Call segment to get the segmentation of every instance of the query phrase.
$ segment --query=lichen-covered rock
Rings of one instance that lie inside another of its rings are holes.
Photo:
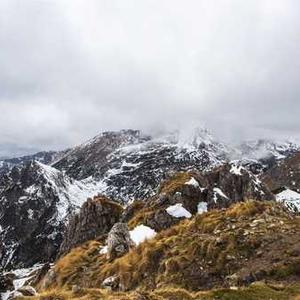
[[[116,223],[109,232],[107,240],[107,255],[108,259],[112,260],[118,257],[122,256],[128,252],[129,252],[130,248],[134,246],[134,242],[132,241],[130,236],[129,231],[127,224],[123,223]]]
[[[72,248],[85,242],[96,238],[102,235],[107,234],[116,222],[118,222],[122,213],[123,209],[119,204],[103,196],[99,196],[92,199],[88,199],[83,205],[80,210],[80,212],[71,218],[67,226],[63,241],[60,250],[60,254],[63,254],[67,252]]]

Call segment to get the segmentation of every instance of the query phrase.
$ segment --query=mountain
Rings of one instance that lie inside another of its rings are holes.
[[[105,132],[86,143],[74,148],[70,151],[60,160],[52,166],[64,172],[77,180],[82,179],[91,178],[96,182],[101,182],[102,188],[101,192],[111,197],[126,201],[130,199],[145,198],[154,194],[157,187],[162,178],[170,171],[174,171],[194,169],[205,170],[221,164],[225,161],[228,151],[227,146],[221,143],[211,136],[207,130],[197,128],[191,137],[183,138],[181,134],[177,132],[160,137],[152,137],[143,135],[140,131],[126,130],[118,132]]]
[[[64,227],[69,216],[78,210],[87,198],[100,194],[124,204],[140,199],[150,203],[152,199],[165,197],[159,193],[159,184],[179,172],[198,173],[198,184],[206,191],[194,197],[196,202],[202,201],[208,209],[227,207],[234,202],[244,201],[248,199],[271,200],[275,197],[250,170],[249,165],[245,164],[246,154],[258,165],[263,163],[255,153],[267,152],[260,149],[270,149],[277,164],[293,153],[298,146],[292,144],[276,145],[269,142],[247,143],[248,147],[234,148],[221,142],[205,129],[200,128],[190,132],[175,132],[155,137],[144,134],[136,130],[124,130],[117,132],[104,132],[87,142],[63,152],[43,152],[15,159],[5,160],[7,169],[0,179],[0,226],[2,242],[0,261],[3,268],[30,266],[35,263],[54,259],[63,238]],[[231,157],[240,153],[240,159],[230,162]],[[176,195],[174,205],[180,204]],[[197,204],[191,211],[197,210]]]
[[[28,162],[33,161],[38,161],[44,164],[49,165],[60,159],[68,150],[64,150],[66,151],[44,151],[36,153],[32,155],[28,155],[14,158],[6,158],[0,159],[0,176],[6,173],[10,170],[15,166],[25,164]]]
[[[50,261],[54,259],[62,239],[62,234],[65,223],[69,215],[80,207],[87,197],[96,193],[95,186],[82,183],[70,178],[58,170],[36,161],[31,161],[24,164],[12,168],[7,174],[3,175],[0,181],[0,226],[1,236],[0,259],[0,266],[4,268],[32,266],[36,262]]]
[[[300,145],[294,142],[288,141],[279,141],[268,139],[259,139],[257,140],[252,140],[243,142],[235,147],[235,158],[242,162],[245,167],[249,169],[256,174],[260,174],[264,172],[273,167],[276,163],[281,161],[289,157],[300,150]]]
[[[1,162],[3,172],[0,179],[0,267],[6,271],[17,268],[29,268],[38,274],[25,272],[33,285],[43,291],[47,298],[55,286],[59,289],[57,293],[66,299],[70,299],[70,292],[65,290],[65,283],[77,290],[101,287],[134,293],[136,289],[156,290],[163,293],[160,288],[173,282],[183,292],[163,299],[192,299],[202,289],[229,288],[234,281],[234,288],[247,285],[256,280],[278,280],[278,276],[284,276],[284,283],[298,278],[298,241],[294,237],[298,224],[298,218],[289,211],[296,212],[300,202],[299,148],[296,144],[265,141],[248,142],[236,147],[221,142],[205,129],[197,129],[192,132],[174,132],[159,136],[150,136],[135,130],[124,130],[117,132],[104,132],[87,142],[63,152],[46,152]],[[0,292],[10,296],[8,289],[19,289],[16,280],[26,282],[14,274],[23,272],[0,273]],[[99,295],[105,299],[107,293],[101,290]],[[123,299],[153,299],[149,297],[128,298]],[[284,202],[286,207],[274,202]],[[290,253],[280,249],[291,249]],[[276,294],[268,294],[269,299]]]

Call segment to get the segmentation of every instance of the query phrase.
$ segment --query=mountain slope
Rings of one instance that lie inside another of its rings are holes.
[[[0,250],[0,264],[3,268],[32,266],[36,262],[48,261],[54,259],[62,239],[62,232],[68,215],[78,209],[88,196],[93,195],[96,191],[93,185],[86,185],[72,179],[55,169],[38,162],[33,161],[21,166],[15,167],[7,174],[1,178],[0,202],[1,200],[0,213],[0,220],[1,240],[2,244]]]
[[[299,251],[300,237],[296,234],[299,230],[299,217],[293,215],[288,212],[280,205],[273,202],[250,202],[238,203],[225,210],[214,210],[183,221],[167,230],[161,232],[153,238],[143,242],[123,256],[110,260],[103,250],[103,241],[92,241],[74,249],[68,254],[60,259],[39,285],[41,294],[48,297],[62,294],[61,299],[75,298],[85,294],[88,300],[94,295],[106,299],[216,299],[289,299],[300,292],[299,279],[300,255]],[[99,288],[110,279],[113,291],[106,292]]]
[[[182,139],[180,134],[176,133],[157,138],[142,135],[142,132],[129,130],[117,132],[107,132],[100,135],[89,142],[75,148],[53,166],[59,169],[65,171],[68,175],[77,179],[83,179],[91,176],[96,182],[101,182],[103,187],[102,192],[111,197],[120,199],[126,201],[130,199],[145,198],[154,194],[156,188],[161,180],[169,171],[173,171],[193,169],[203,170],[211,168],[224,162],[228,151],[227,147],[215,139],[204,129],[194,131],[194,135],[187,139]]]

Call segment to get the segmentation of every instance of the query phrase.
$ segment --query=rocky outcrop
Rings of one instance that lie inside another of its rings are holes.
[[[269,170],[261,176],[261,180],[269,187],[269,189],[275,192],[282,188],[287,188],[295,191],[300,192],[300,152],[299,152],[290,157],[282,161]]]
[[[110,260],[114,260],[115,258],[120,257],[127,253],[134,245],[134,243],[131,239],[129,232],[129,230],[127,224],[123,223],[116,223],[109,232],[107,240],[107,258]]]
[[[201,173],[196,171],[190,172],[182,172],[170,174],[168,178],[162,182],[158,190],[158,194],[143,203],[139,201],[134,202],[125,209],[122,219],[127,222],[133,227],[141,223],[150,227],[156,231],[160,231],[170,227],[182,220],[198,213],[217,208],[226,208],[234,203],[241,202],[248,200],[275,200],[274,196],[264,184],[253,174],[245,168],[234,163],[229,163],[205,173]]]
[[[109,232],[115,223],[119,221],[121,215],[123,210],[121,206],[117,203],[103,196],[97,196],[92,199],[88,199],[82,206],[78,214],[74,215],[70,220],[66,228],[63,241],[61,245],[60,251],[60,255],[66,253],[72,248],[85,242],[96,238]]]
[[[231,204],[248,200],[275,200],[274,196],[265,184],[264,184],[252,173],[236,163],[228,163],[214,169],[210,172],[206,173],[205,176],[208,182],[207,191],[207,198],[208,208],[222,208],[229,207]]]

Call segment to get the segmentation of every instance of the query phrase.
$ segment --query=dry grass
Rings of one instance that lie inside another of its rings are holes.
[[[192,176],[190,173],[186,172],[179,172],[177,173],[169,179],[168,179],[163,182],[162,183],[159,188],[159,193],[163,193],[172,195],[179,191],[182,186],[183,185],[188,181],[190,180]]]
[[[139,300],[143,299],[148,300],[213,300],[217,299],[224,300],[264,300],[268,299],[277,300],[287,300],[291,299],[298,300],[300,299],[298,295],[300,291],[300,285],[289,285],[278,288],[261,283],[257,283],[247,288],[241,288],[237,290],[223,289],[200,292],[190,292],[184,289],[168,287],[147,292],[148,291],[141,291],[125,293],[116,293],[98,289],[83,289],[79,292],[75,294],[70,291],[62,290],[53,290],[43,293],[35,297],[21,297],[16,300],[23,300],[27,299],[36,300],[100,300]]]
[[[57,278],[53,287],[70,287],[74,284],[89,288],[100,287],[103,280],[109,276],[118,275],[125,290],[133,290],[137,288],[153,289],[166,286],[171,286],[188,290],[206,289],[211,286],[220,288],[226,286],[224,278],[228,275],[238,272],[242,268],[246,269],[265,267],[271,277],[277,280],[297,276],[298,269],[292,268],[298,258],[292,258],[288,255],[286,250],[276,244],[281,239],[290,239],[288,243],[293,242],[296,246],[298,241],[293,234],[289,234],[289,226],[295,230],[300,230],[299,221],[290,218],[277,204],[270,202],[259,202],[251,201],[243,203],[239,203],[226,210],[215,210],[195,217],[191,220],[185,220],[167,230],[160,232],[154,239],[144,242],[124,256],[111,262],[107,261],[105,255],[99,255],[100,242],[91,242],[75,249],[57,262],[55,269],[57,273]],[[282,260],[282,264],[277,264],[274,272],[273,253],[268,257],[260,258],[256,256],[258,250],[266,250],[260,246],[266,240]],[[265,221],[253,229],[249,224],[254,220],[268,216],[269,219],[273,213],[275,226],[268,228],[269,221]],[[245,232],[251,230],[255,233],[245,235]],[[276,234],[280,234],[280,239],[276,238]],[[285,233],[281,238],[280,231]],[[278,272],[282,275],[279,279]]]
[[[77,284],[81,286],[89,287],[91,283],[92,287],[97,281],[97,268],[101,266],[106,260],[105,256],[99,254],[102,245],[103,244],[97,241],[90,241],[79,247],[73,249],[66,255],[60,259],[58,261],[55,266],[55,272],[60,275],[56,278],[53,287],[57,286],[61,287],[72,284]]]

